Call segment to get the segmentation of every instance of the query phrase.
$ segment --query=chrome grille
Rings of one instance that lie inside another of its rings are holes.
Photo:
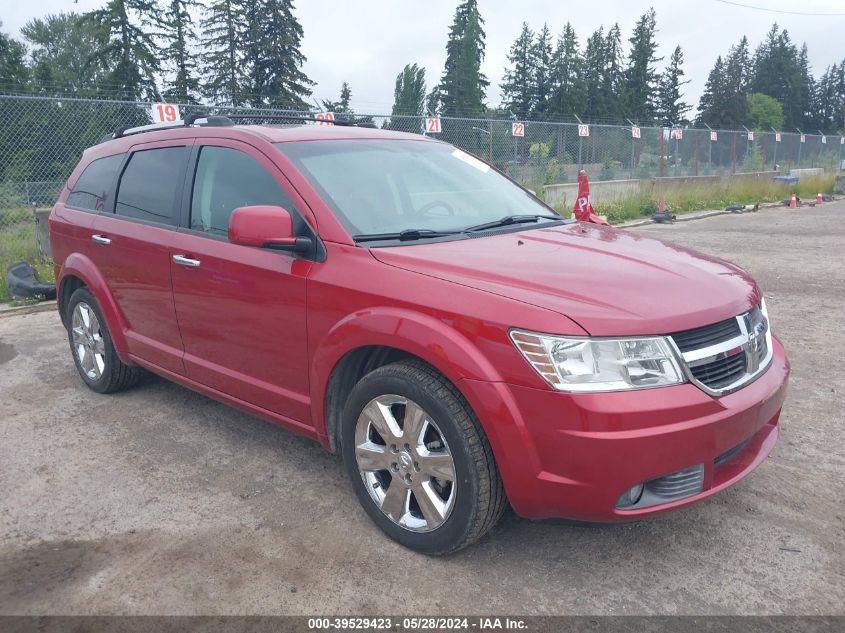
[[[763,301],[749,312],[715,324],[673,334],[671,338],[680,354],[689,380],[710,395],[723,395],[738,389],[754,380],[766,370],[771,360],[771,335]]]
[[[732,338],[740,334],[739,325],[735,317],[712,325],[677,333],[672,335],[675,342],[680,351],[684,352],[712,345]]]

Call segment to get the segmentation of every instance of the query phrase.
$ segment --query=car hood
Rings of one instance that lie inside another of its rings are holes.
[[[674,244],[607,227],[582,223],[567,224],[460,240],[370,249],[373,256],[383,263],[507,297],[525,303],[555,311],[577,322],[587,333],[598,336],[665,334],[710,324],[747,311],[759,301],[760,293],[754,281],[737,266]]]

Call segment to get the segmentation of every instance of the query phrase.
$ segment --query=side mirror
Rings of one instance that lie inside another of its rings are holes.
[[[260,247],[299,253],[307,252],[313,245],[312,239],[305,237],[296,237],[293,232],[292,218],[289,212],[282,207],[269,205],[255,205],[235,209],[229,218],[228,238],[231,243],[246,246]]]

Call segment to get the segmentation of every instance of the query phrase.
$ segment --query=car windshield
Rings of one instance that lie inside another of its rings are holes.
[[[278,143],[278,147],[314,185],[351,234],[358,237],[397,234],[403,231],[417,239],[428,235],[436,237],[489,223],[498,224],[503,218],[517,216],[519,221],[506,223],[529,227],[535,224],[520,224],[526,220],[546,223],[546,217],[556,215],[531,194],[483,162],[461,150],[443,143],[409,140],[353,139]]]

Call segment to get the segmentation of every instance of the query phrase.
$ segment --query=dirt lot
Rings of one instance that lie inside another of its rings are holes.
[[[640,233],[667,238],[734,261],[754,274],[766,293],[773,326],[790,354],[794,374],[783,415],[781,439],[771,458],[741,484],[694,508],[638,524],[597,527],[521,520],[510,514],[482,543],[448,559],[431,559],[410,553],[381,535],[357,505],[338,460],[309,442],[156,378],[120,396],[98,396],[85,388],[75,372],[56,313],[0,318],[0,612],[24,614],[436,613],[629,614],[845,614],[845,509],[845,364],[845,203],[814,210],[776,210],[640,229]]]

